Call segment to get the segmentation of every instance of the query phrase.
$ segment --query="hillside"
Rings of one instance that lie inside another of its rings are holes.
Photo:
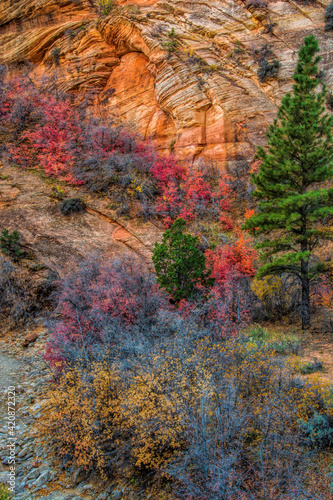
[[[117,0],[0,0],[0,389],[1,399],[0,500],[320,500],[333,500],[333,2],[318,0]]]

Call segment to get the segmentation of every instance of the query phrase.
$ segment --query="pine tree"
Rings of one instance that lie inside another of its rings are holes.
[[[1,252],[10,257],[15,261],[17,261],[24,256],[24,252],[22,251],[21,246],[19,242],[20,236],[19,232],[15,229],[11,234],[7,229],[3,229],[0,235],[0,248]]]
[[[263,249],[262,256],[265,263],[259,270],[259,276],[276,275],[286,273],[296,276],[300,283],[302,327],[307,329],[310,325],[310,282],[324,270],[314,253],[315,249],[322,244],[325,239],[332,239],[333,233],[327,225],[333,213],[333,189],[323,183],[333,178],[333,141],[332,136],[333,118],[325,110],[325,99],[327,92],[318,75],[318,64],[321,59],[317,54],[319,48],[317,40],[311,35],[306,38],[300,50],[297,66],[293,77],[294,81],[293,92],[286,95],[283,99],[275,120],[267,132],[268,150],[259,147],[256,156],[262,162],[257,175],[253,175],[252,179],[256,186],[254,196],[260,200],[257,213],[246,222],[243,228],[252,230],[257,234],[263,235],[257,247]]]
[[[171,295],[174,301],[178,302],[179,300],[192,297],[198,289],[198,286],[211,286],[214,280],[209,277],[211,271],[206,269],[205,261],[205,257],[199,249],[199,238],[185,233],[186,223],[183,219],[179,218],[173,223],[172,227],[164,232],[161,244],[155,243],[155,247],[152,260],[154,264],[157,277],[157,283]]]

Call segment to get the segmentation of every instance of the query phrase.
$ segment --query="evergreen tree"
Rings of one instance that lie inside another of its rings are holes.
[[[21,246],[19,242],[20,238],[19,232],[15,229],[11,234],[7,229],[3,229],[1,233],[0,238],[0,248],[2,252],[10,257],[15,261],[18,261],[22,256],[23,258],[24,253],[21,248]]]
[[[319,49],[317,40],[311,35],[306,38],[299,52],[298,62],[293,78],[295,82],[292,93],[288,93],[283,99],[275,120],[267,133],[269,151],[259,148],[256,157],[261,160],[260,172],[252,177],[256,187],[255,196],[260,200],[257,213],[246,222],[244,229],[250,229],[263,236],[257,247],[263,249],[262,257],[265,263],[259,270],[259,276],[288,273],[297,276],[301,289],[301,306],[302,328],[310,327],[310,284],[312,279],[323,271],[323,266],[315,262],[314,250],[326,239],[332,239],[332,233],[327,224],[333,213],[333,191],[325,182],[333,178],[333,143],[332,134],[333,118],[325,110],[325,97],[328,92],[318,77]]]
[[[171,228],[165,231],[161,244],[155,243],[155,247],[153,255],[153,261],[157,277],[157,283],[169,293],[173,298],[176,301],[193,296],[199,285],[206,286],[211,286],[214,280],[209,277],[211,271],[206,269],[205,261],[205,257],[201,252],[199,248],[199,238],[184,233],[186,223],[183,219],[179,218],[174,223]]]

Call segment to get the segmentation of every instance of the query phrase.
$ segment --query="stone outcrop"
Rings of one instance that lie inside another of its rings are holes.
[[[80,96],[88,96],[94,112],[107,115],[133,128],[146,138],[151,138],[161,151],[174,151],[181,158],[190,160],[213,159],[225,166],[248,158],[258,142],[263,142],[268,124],[272,121],[282,96],[292,87],[291,77],[297,60],[297,52],[305,35],[314,34],[319,40],[323,57],[322,67],[324,82],[333,89],[333,47],[332,34],[324,31],[324,12],[326,4],[319,0],[306,4],[277,0],[269,1],[267,7],[256,8],[252,6],[265,2],[257,0],[246,8],[242,0],[159,0],[139,0],[128,6],[124,0],[105,17],[98,12],[98,0],[0,0],[0,61],[7,64],[19,64],[27,60],[35,64],[34,76],[53,75],[57,87]],[[257,75],[258,61],[265,52],[268,59],[280,61],[279,78],[260,83]]]
[[[82,197],[86,205],[86,212],[72,216],[62,216],[59,207],[60,200],[54,196],[54,186],[46,182],[36,174],[8,166],[0,165],[0,229],[7,228],[10,232],[16,229],[20,232],[20,242],[28,257],[21,262],[33,273],[35,284],[43,279],[45,267],[62,277],[80,262],[95,254],[115,258],[126,255],[136,258],[150,266],[154,242],[161,238],[161,230],[151,223],[133,219],[120,221],[115,219],[116,213],[109,208],[107,198],[94,197],[76,187],[63,186],[65,198]],[[26,345],[37,339],[26,338]]]

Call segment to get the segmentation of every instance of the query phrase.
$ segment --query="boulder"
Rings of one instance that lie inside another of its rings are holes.
[[[30,344],[35,342],[38,338],[38,334],[35,332],[31,332],[33,333],[28,334],[25,338],[22,344],[23,347],[28,347]]]

